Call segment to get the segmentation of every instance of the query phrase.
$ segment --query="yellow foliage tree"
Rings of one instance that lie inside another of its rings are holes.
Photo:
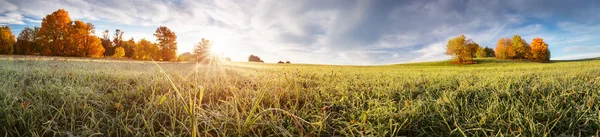
[[[115,48],[115,54],[112,56],[115,58],[123,58],[125,56],[125,52],[124,48],[120,47],[116,47],[118,48]]]
[[[470,39],[466,39],[465,35],[461,35],[456,37],[449,40],[446,46],[447,46],[447,50],[445,54],[453,56],[454,59],[456,59],[456,63],[462,64],[466,64],[473,63],[472,59],[473,59],[474,55],[477,50],[477,47],[479,47],[479,45]]]

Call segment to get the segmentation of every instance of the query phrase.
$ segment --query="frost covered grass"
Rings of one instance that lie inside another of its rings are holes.
[[[339,66],[247,63],[225,63],[213,66],[190,63],[114,62],[67,61],[57,60],[11,60],[0,60],[0,134],[4,136],[167,136],[390,136],[562,136],[566,135],[583,136],[597,135],[600,131],[600,60],[588,60],[563,62],[539,63],[485,59],[476,59],[481,64],[469,65],[454,65],[446,61],[382,66]]]

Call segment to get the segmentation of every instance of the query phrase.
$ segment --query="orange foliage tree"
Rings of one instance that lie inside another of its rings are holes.
[[[164,26],[160,26],[155,32],[154,36],[156,37],[158,42],[160,51],[160,55],[163,61],[172,61],[177,59],[176,53],[177,51],[177,43],[176,41],[177,37],[173,31],[172,31],[168,28]]]
[[[509,38],[502,38],[498,40],[497,45],[495,49],[495,54],[496,58],[501,59],[511,59],[516,56],[516,52],[513,47],[512,40]]]
[[[41,28],[39,33],[41,41],[41,55],[57,55],[59,56],[64,55],[65,46],[64,46],[67,42],[69,31],[71,20],[68,14],[68,12],[63,9],[59,9],[59,10],[52,13],[43,18]]]
[[[548,45],[544,42],[542,38],[539,38],[537,37],[533,39],[531,43],[531,52],[532,56],[531,59],[535,61],[542,62],[548,62],[550,57],[550,52],[548,49]]]
[[[13,51],[13,47],[16,42],[15,36],[13,35],[8,26],[0,26],[0,54],[12,54],[14,50]]]

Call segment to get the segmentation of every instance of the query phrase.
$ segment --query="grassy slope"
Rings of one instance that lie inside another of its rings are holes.
[[[67,135],[87,136],[94,135],[113,136],[117,135],[134,136],[171,136],[190,135],[196,124],[198,135],[227,136],[304,135],[316,135],[329,136],[334,135],[351,136],[364,135],[387,136],[403,135],[414,136],[437,136],[460,135],[474,136],[513,135],[537,136],[550,135],[596,135],[600,126],[600,60],[565,61],[543,64],[539,63],[480,59],[477,65],[452,65],[447,62],[434,62],[379,66],[338,66],[243,63],[233,63],[215,67],[176,63],[161,63],[160,65],[173,81],[179,92],[175,91],[157,66],[149,62],[124,62],[46,61],[0,60],[0,121],[0,133],[10,136]]]

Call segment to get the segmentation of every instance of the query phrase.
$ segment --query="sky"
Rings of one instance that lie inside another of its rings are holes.
[[[233,61],[247,61],[249,54],[259,55],[265,62],[290,61],[294,63],[364,65],[373,65],[433,61],[450,59],[450,56],[444,54],[447,41],[451,38],[463,34],[483,46],[495,47],[498,39],[519,34],[528,42],[537,37],[541,37],[549,45],[552,60],[576,59],[600,56],[600,2],[593,0],[583,1],[543,0],[351,0],[0,0],[0,25],[8,25],[15,36],[25,27],[41,26],[41,20],[47,15],[59,9],[66,9],[73,20],[81,20],[95,24],[97,36],[104,30],[109,30],[112,34],[116,28],[124,31],[123,39],[133,38],[137,41],[144,38],[155,42],[154,31],[160,26],[165,26],[176,32],[178,44],[178,53],[193,51],[193,46],[203,38],[211,40],[221,49],[224,56],[231,57]]]

